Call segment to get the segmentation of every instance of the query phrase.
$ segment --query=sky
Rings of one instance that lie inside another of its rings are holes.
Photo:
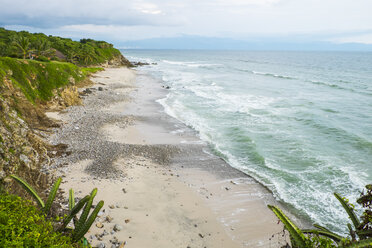
[[[366,0],[129,0],[0,0],[0,26],[14,30],[25,30],[79,39],[83,37],[104,40],[117,44],[128,41],[157,38],[192,36],[227,38],[252,41],[256,40],[295,41],[301,42],[316,41],[339,43],[353,43],[372,44],[372,0]]]

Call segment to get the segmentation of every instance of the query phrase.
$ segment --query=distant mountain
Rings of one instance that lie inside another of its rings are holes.
[[[221,50],[294,50],[317,51],[372,51],[372,45],[357,43],[346,43],[316,42],[296,42],[271,39],[257,39],[253,41],[245,40],[239,40],[228,38],[218,38],[194,36],[179,36],[181,37],[158,38],[120,42],[116,43],[116,46],[125,49],[186,49]]]

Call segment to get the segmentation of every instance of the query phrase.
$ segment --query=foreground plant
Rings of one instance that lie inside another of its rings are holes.
[[[372,185],[366,185],[367,192],[366,194],[362,193],[360,198],[356,201],[366,209],[361,217],[362,223],[355,213],[354,206],[349,203],[348,200],[335,193],[334,194],[348,215],[353,225],[353,227],[349,222],[347,225],[349,232],[349,237],[343,237],[331,231],[326,228],[316,224],[314,224],[315,229],[307,229],[301,230],[283,213],[281,209],[275,206],[268,205],[268,206],[285,226],[289,233],[291,241],[292,247],[306,248],[319,247],[353,247],[357,248],[368,247],[372,247]]]
[[[52,247],[71,248],[76,246],[69,236],[63,235],[63,233],[57,232],[53,229],[54,224],[51,220],[47,220],[44,214],[29,201],[21,198],[15,195],[13,195],[0,191],[0,247]]]
[[[46,204],[36,192],[31,185],[30,185],[24,180],[14,175],[10,175],[10,177],[17,181],[35,200],[41,209],[44,214],[49,214],[52,204],[56,196],[57,192],[62,180],[61,178],[58,178],[52,187],[52,188],[46,202]]]
[[[92,206],[93,200],[97,193],[96,187],[91,193],[91,194],[86,196],[82,199],[74,206],[74,200],[72,200],[73,196],[73,190],[70,190],[69,205],[70,209],[70,213],[66,216],[60,229],[61,230],[66,230],[68,225],[71,220],[75,218],[74,223],[74,228],[72,232],[72,239],[75,241],[81,240],[94,222],[100,210],[104,206],[104,201],[100,201],[96,206],[90,215],[89,214]],[[77,215],[82,208],[83,211],[78,220]]]
[[[97,188],[94,188],[91,193],[83,198],[76,204],[73,189],[69,189],[69,213],[65,217],[58,231],[72,234],[71,237],[74,242],[82,241],[83,247],[88,246],[87,241],[84,236],[88,231],[94,222],[100,210],[104,206],[104,201],[99,201],[99,202],[91,213],[90,212],[92,207],[93,201],[97,193]],[[51,206],[56,196],[57,192],[62,180],[61,177],[57,179],[52,188],[46,202],[45,203],[32,187],[24,180],[12,174],[11,177],[17,181],[35,200],[41,209],[43,214],[47,214],[50,212]],[[73,229],[67,227],[71,220],[73,220],[74,225]],[[79,218],[77,216],[82,209],[82,212]]]

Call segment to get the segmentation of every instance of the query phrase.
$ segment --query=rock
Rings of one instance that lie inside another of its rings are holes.
[[[151,65],[149,63],[145,62],[134,62],[132,63],[134,66],[138,66]]]
[[[101,222],[97,222],[99,223],[96,223],[96,227],[101,228],[105,227],[104,226]]]
[[[86,94],[91,94],[92,92],[92,90],[88,88],[87,88],[82,92]]]
[[[113,219],[111,216],[106,216],[105,220],[109,223],[111,223]]]
[[[117,232],[122,230],[123,228],[123,227],[117,224],[116,223],[113,229],[113,230]]]
[[[102,234],[102,236],[105,236],[109,234],[105,229]]]
[[[98,91],[103,91],[103,88],[102,87],[98,87]]]
[[[99,243],[97,247],[100,248],[105,248],[107,246],[103,243],[100,243],[100,245]]]
[[[111,248],[116,248],[116,246],[117,245],[113,244],[112,243]]]
[[[127,219],[126,218],[125,223],[129,223],[130,221],[131,220]]]
[[[124,193],[128,193],[127,192],[125,188],[122,188],[122,190]]]
[[[111,209],[114,209],[116,207],[113,205],[109,205],[110,210]]]

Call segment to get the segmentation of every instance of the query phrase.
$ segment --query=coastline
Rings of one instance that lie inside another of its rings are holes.
[[[118,241],[127,242],[127,247],[279,247],[287,237],[270,239],[273,234],[280,233],[283,229],[272,212],[265,206],[269,204],[277,204],[269,191],[255,180],[244,173],[233,168],[224,161],[210,152],[208,146],[198,138],[195,132],[177,120],[167,115],[156,101],[165,96],[167,91],[149,75],[124,68],[109,68],[96,74],[92,80],[95,84],[91,88],[96,89],[84,99],[84,106],[71,107],[65,113],[48,115],[63,122],[62,129],[56,129],[56,133],[51,139],[51,143],[68,143],[71,155],[55,159],[55,174],[64,177],[63,190],[67,193],[69,188],[74,188],[80,198],[94,188],[98,188],[97,199],[105,199],[105,205],[98,221],[104,228],[94,226],[87,235],[96,246],[103,242],[107,245],[116,237]],[[112,230],[115,224],[120,225],[122,230],[116,232]],[[111,221],[107,222],[107,216],[112,217]],[[107,234],[100,236],[105,230]]]

